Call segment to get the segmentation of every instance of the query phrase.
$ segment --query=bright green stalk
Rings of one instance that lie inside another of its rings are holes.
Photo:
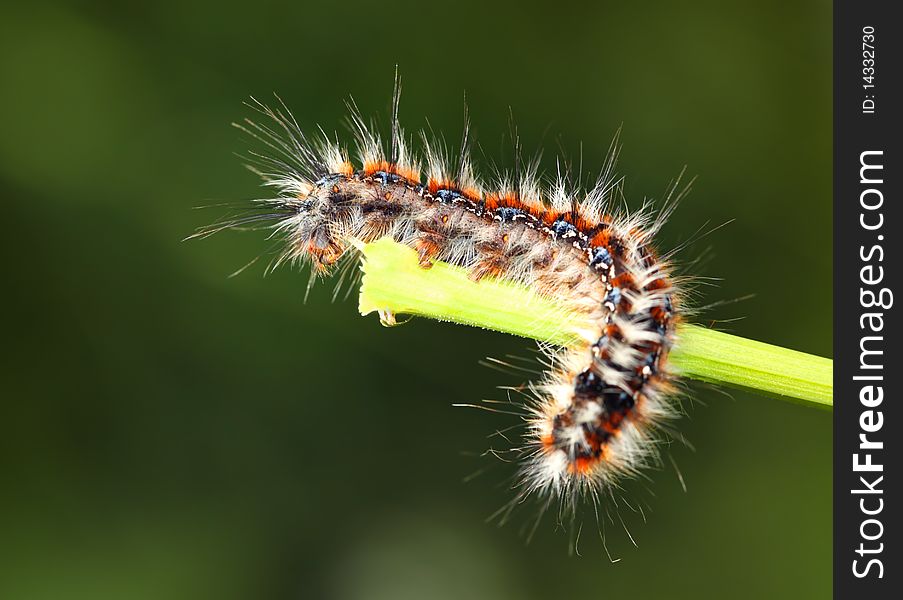
[[[385,324],[393,324],[396,314],[417,315],[499,331],[564,346],[576,343],[577,332],[591,326],[576,315],[570,314],[553,300],[536,294],[526,287],[498,279],[471,280],[464,269],[443,263],[436,263],[429,269],[420,268],[414,250],[387,239],[362,246],[365,262],[358,309],[364,315],[377,311]],[[694,325],[684,324],[678,328],[676,346],[671,355],[671,362],[683,376],[714,383],[724,384],[810,405],[832,408],[833,399],[833,364],[831,360],[739,337]]]

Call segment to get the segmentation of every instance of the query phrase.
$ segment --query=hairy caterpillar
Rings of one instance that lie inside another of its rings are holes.
[[[676,416],[675,379],[667,361],[683,306],[669,259],[653,250],[652,241],[674,206],[674,187],[657,213],[648,204],[634,214],[619,208],[613,168],[617,153],[616,142],[593,188],[582,192],[561,169],[548,185],[538,176],[535,162],[495,176],[493,184],[481,183],[468,154],[467,124],[459,156],[452,162],[444,148],[423,135],[422,159],[413,153],[398,120],[398,90],[396,86],[388,145],[352,105],[350,123],[357,147],[354,157],[322,131],[313,138],[306,136],[284,105],[273,109],[255,101],[254,107],[272,122],[247,121],[239,127],[268,146],[268,153],[254,155],[265,184],[276,192],[252,215],[216,224],[201,233],[262,221],[286,242],[277,262],[309,262],[315,274],[330,274],[342,259],[357,261],[356,241],[369,242],[387,236],[416,250],[423,269],[439,260],[466,268],[474,281],[493,276],[515,281],[559,301],[567,310],[586,315],[594,325],[582,334],[582,343],[552,351],[551,367],[534,386],[515,501],[534,495],[573,507],[580,498],[598,499],[622,477],[631,477],[656,460],[666,421]]]

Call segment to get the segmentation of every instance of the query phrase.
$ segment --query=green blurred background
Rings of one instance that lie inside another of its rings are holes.
[[[584,530],[580,557],[568,557],[568,536],[546,518],[529,545],[519,533],[531,509],[501,529],[483,520],[511,497],[508,467],[477,454],[499,440],[485,437],[515,419],[451,405],[503,396],[494,386],[524,380],[477,365],[483,356],[533,355],[529,341],[421,320],[391,330],[357,314],[354,300],[330,303],[331,285],[320,285],[303,305],[307,275],[285,268],[264,279],[262,264],[227,278],[267,246],[262,233],[226,233],[200,243],[180,239],[223,213],[193,206],[257,197],[258,182],[233,154],[248,147],[230,123],[250,114],[241,101],[280,93],[304,127],[338,128],[349,93],[367,114],[386,114],[396,62],[406,83],[401,115],[409,130],[425,124],[458,139],[465,90],[477,137],[489,158],[502,157],[510,105],[526,149],[543,148],[547,166],[560,146],[595,168],[616,128],[623,123],[622,170],[631,202],[658,196],[685,164],[698,181],[659,241],[671,248],[702,226],[733,221],[684,253],[688,261],[711,246],[713,255],[697,272],[724,280],[703,290],[703,304],[755,294],[753,299],[711,310],[703,318],[738,334],[831,356],[831,6],[829,2],[587,2],[321,3],[257,1],[243,4],[184,1],[125,6],[118,2],[40,2],[4,7],[0,27],[0,190],[3,200],[3,399],[0,405],[0,597],[7,598],[581,598],[824,598],[831,590],[831,414],[769,399],[697,386],[696,402],[679,426],[696,449],[671,448],[689,489],[684,493],[672,467],[652,474],[646,522],[625,511],[637,550],[618,526],[609,526],[611,552],[623,560],[610,565],[589,527]]]

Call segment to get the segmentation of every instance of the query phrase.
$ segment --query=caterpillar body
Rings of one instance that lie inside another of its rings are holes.
[[[512,174],[497,174],[494,184],[484,185],[477,177],[468,154],[467,126],[460,155],[450,162],[444,147],[423,136],[422,163],[412,152],[397,119],[398,93],[396,88],[388,149],[375,128],[366,124],[354,106],[350,121],[356,142],[356,164],[339,143],[321,132],[314,139],[305,135],[284,105],[275,108],[254,104],[273,124],[247,120],[239,127],[268,146],[268,154],[255,154],[258,171],[275,194],[260,213],[215,227],[264,220],[287,244],[278,261],[309,262],[316,273],[330,274],[342,258],[356,260],[354,241],[368,242],[387,236],[416,250],[423,269],[439,260],[466,268],[473,280],[496,276],[521,283],[587,317],[593,328],[581,333],[582,343],[552,351],[551,368],[531,388],[534,397],[528,410],[516,501],[534,495],[572,505],[590,495],[595,502],[622,477],[634,476],[656,459],[667,421],[676,415],[675,377],[667,361],[681,313],[681,297],[669,260],[653,249],[653,238],[673,208],[673,202],[654,213],[648,205],[633,214],[619,207],[618,190],[612,171],[617,152],[615,145],[594,188],[581,193],[560,170],[552,182],[543,183],[533,162]]]

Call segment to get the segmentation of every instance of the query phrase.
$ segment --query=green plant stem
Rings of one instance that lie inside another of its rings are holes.
[[[361,246],[364,258],[359,310],[364,315],[377,311],[384,324],[394,324],[396,314],[416,315],[499,331],[562,346],[578,343],[580,329],[590,329],[590,325],[549,298],[540,296],[524,286],[498,279],[471,280],[463,268],[437,262],[429,269],[420,268],[415,251],[388,239]],[[749,390],[778,398],[831,409],[833,401],[833,364],[831,360],[689,324],[678,327],[676,344],[670,359],[682,376]]]

